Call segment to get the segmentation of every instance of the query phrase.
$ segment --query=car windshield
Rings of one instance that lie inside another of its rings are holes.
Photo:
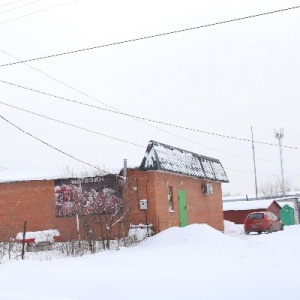
[[[253,214],[249,214],[248,219],[263,219],[264,217],[264,213],[251,213]]]

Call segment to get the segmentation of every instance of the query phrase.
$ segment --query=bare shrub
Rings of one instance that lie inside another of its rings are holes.
[[[277,180],[273,181],[266,182],[260,186],[259,191],[263,196],[269,198],[274,197],[278,197],[284,194],[283,193],[281,182],[278,178]],[[291,188],[289,182],[286,181],[285,184],[285,192],[290,192],[291,190]]]

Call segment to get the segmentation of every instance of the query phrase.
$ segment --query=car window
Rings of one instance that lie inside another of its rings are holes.
[[[263,219],[264,217],[264,213],[252,213],[248,215],[248,219]]]

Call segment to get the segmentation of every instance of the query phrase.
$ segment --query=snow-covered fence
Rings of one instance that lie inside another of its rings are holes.
[[[152,227],[154,226],[151,224],[146,225],[144,224],[137,224],[139,225],[130,224],[130,226],[127,238],[126,239],[126,245],[133,245],[137,244],[153,234]]]
[[[60,241],[61,237],[59,232],[58,230],[50,229],[51,230],[47,230],[32,232],[26,232],[24,237],[22,232],[19,232],[16,237],[16,242],[20,243],[24,243],[23,242],[27,244],[27,252],[46,251],[52,250],[52,243]]]

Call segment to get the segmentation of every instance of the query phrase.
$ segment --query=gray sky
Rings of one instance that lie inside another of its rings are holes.
[[[284,128],[283,145],[300,148],[299,137],[299,45],[300,9],[294,9],[286,12],[135,42],[41,60],[23,64],[0,67],[0,80],[9,82],[103,108],[113,108],[128,114],[222,135],[251,139],[250,126],[254,127],[254,140],[279,145],[274,136],[274,129]],[[21,60],[90,47],[242,17],[299,5],[300,1],[253,0],[249,1],[204,1],[88,1],[49,1],[7,1],[0,1],[0,65]],[[219,159],[227,172],[230,183],[222,185],[225,193],[255,194],[251,143],[147,122],[141,122],[132,118],[77,104],[25,90],[0,82],[1,102],[92,130],[101,134],[89,133],[8,107],[0,103],[1,115],[25,131],[79,159],[107,169],[122,167],[123,159],[127,157],[129,166],[137,166],[141,163],[148,141],[153,140]],[[44,172],[61,173],[64,166],[70,166],[75,170],[87,169],[86,166],[42,144],[0,119],[1,145],[0,167],[29,169]],[[258,185],[280,178],[279,146],[255,144]],[[292,187],[299,188],[299,173],[300,149],[283,148],[284,174]]]

